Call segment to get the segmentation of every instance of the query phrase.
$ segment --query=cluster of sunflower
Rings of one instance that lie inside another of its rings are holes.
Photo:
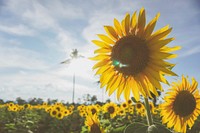
[[[0,104],[0,108],[7,108],[8,111],[17,112],[21,111],[34,110],[43,110],[48,113],[51,114],[49,115],[58,119],[62,119],[67,116],[72,115],[72,113],[76,112],[80,113],[79,114],[82,118],[82,120],[85,120],[85,124],[87,127],[87,131],[92,131],[95,124],[98,124],[99,128],[102,132],[109,132],[109,128],[110,128],[105,122],[110,123],[119,120],[119,118],[123,121],[124,121],[128,120],[133,121],[133,117],[131,116],[135,115],[145,117],[145,112],[144,103],[140,102],[135,103],[131,100],[128,100],[128,101],[118,104],[111,102],[100,105],[99,104],[91,105],[83,105],[85,104],[73,106],[75,105],[66,106],[61,103],[56,103],[52,105],[48,105],[45,101],[43,104],[39,105],[29,105],[31,104],[20,105],[12,103],[8,103],[1,105]],[[157,106],[155,108],[152,102],[151,111],[154,112],[158,109]]]
[[[48,105],[45,101],[42,105],[29,105],[31,104],[20,105],[12,103],[8,103],[3,105],[0,105],[0,108],[6,107],[8,111],[19,112],[17,111],[28,110],[39,109],[44,110],[48,113],[51,114],[49,115],[58,119],[62,119],[66,116],[71,115],[73,113],[74,107],[75,106],[71,105],[68,107],[67,107],[61,103],[56,103],[52,105]]]
[[[20,105],[12,103],[8,103],[4,105],[3,106],[3,107],[7,107],[8,111],[12,111],[15,112],[23,110],[25,107],[22,105]]]
[[[51,116],[56,118],[59,119],[63,119],[63,118],[72,114],[74,109],[74,106],[72,105],[67,108],[66,107],[66,106],[61,103],[56,103],[56,104],[48,106],[45,107],[45,111],[51,115]]]
[[[172,29],[169,25],[155,31],[154,30],[157,21],[161,13],[158,13],[146,26],[146,13],[144,8],[141,8],[137,17],[137,12],[134,12],[132,17],[128,12],[121,22],[114,18],[114,26],[104,26],[107,35],[102,34],[98,34],[99,40],[92,40],[93,43],[99,47],[94,52],[97,56],[90,58],[98,62],[92,68],[97,70],[95,75],[100,75],[101,88],[105,87],[109,95],[116,91],[118,100],[123,93],[125,99],[128,100],[131,94],[135,99],[136,101],[140,101],[142,95],[143,99],[144,97],[145,107],[143,112],[141,108],[141,114],[146,113],[147,121],[148,125],[146,131],[153,130],[159,132],[157,127],[156,129],[155,123],[152,118],[152,115],[150,111],[149,98],[152,98],[152,94],[158,97],[157,90],[163,91],[161,84],[162,83],[170,85],[168,81],[166,80],[165,75],[170,76],[179,76],[171,70],[176,65],[165,61],[178,56],[176,54],[170,53],[180,49],[180,46],[169,47],[166,45],[175,39],[173,37],[167,38]],[[160,115],[162,119],[162,124],[169,128],[169,131],[173,130],[177,132],[185,133],[191,129],[200,114],[200,96],[198,88],[197,90],[198,83],[193,77],[191,84],[188,77],[183,75],[181,81],[173,82],[169,91],[163,99],[164,103],[160,106],[161,110]],[[132,132],[134,132],[134,128],[132,128]]]
[[[145,107],[144,103],[140,102],[136,102],[136,103],[129,99],[129,100],[120,104],[112,103],[114,102],[105,103],[105,104],[101,106],[97,104],[95,105],[81,105],[77,107],[77,109],[79,113],[80,116],[85,119],[85,124],[90,132],[95,132],[95,133],[99,130],[102,132],[110,132],[110,129],[108,128],[112,128],[114,127],[109,125],[113,122],[120,124],[119,123],[121,122],[116,122],[121,120],[122,121],[121,125],[125,126],[127,122],[128,123],[132,123],[135,122],[138,116],[143,117],[145,117],[146,116],[145,111]],[[156,115],[159,110],[160,112],[159,106],[154,106],[154,105],[151,101],[150,103],[150,109],[153,115]],[[96,127],[96,130],[95,130],[91,127]],[[122,122],[125,121],[126,121],[126,123]]]

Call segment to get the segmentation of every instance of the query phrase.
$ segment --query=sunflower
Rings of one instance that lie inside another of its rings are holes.
[[[145,114],[145,105],[144,107],[143,103],[139,102],[137,102],[135,106],[136,110],[136,111],[139,115],[144,116]]]
[[[63,109],[64,116],[68,116],[69,115],[69,111],[70,110],[66,109],[64,111]]]
[[[105,113],[109,113],[111,118],[114,118],[115,117],[117,113],[119,108],[118,107],[115,103],[109,102],[111,103],[106,103],[103,107]]]
[[[45,110],[47,113],[51,113],[50,112],[52,109],[51,105],[50,107],[46,107]]]
[[[131,99],[130,98],[127,102],[128,106],[132,106],[133,103]]]
[[[117,113],[117,114],[121,116],[125,116],[126,114],[126,112],[124,108],[120,107]]]
[[[130,107],[129,105],[128,112],[131,114],[135,113],[134,112],[134,106],[132,104]]]
[[[57,112],[59,111],[55,109],[51,109],[50,114],[52,117],[56,117],[59,112]]]
[[[99,111],[98,107],[95,105],[91,105],[87,107],[87,113],[93,115],[98,113]]]
[[[172,87],[169,92],[167,92],[168,95],[164,97],[165,103],[164,102],[161,106],[161,111],[162,121],[163,123],[167,123],[167,127],[171,128],[173,127],[175,131],[180,132],[186,133],[187,127],[188,125],[190,129],[193,125],[195,120],[196,120],[200,113],[200,95],[198,89],[197,90],[198,83],[193,77],[191,85],[190,83],[186,77],[182,76],[182,82],[180,82],[180,81],[176,83],[174,82],[172,85]]]
[[[89,127],[88,128],[90,132],[91,133],[103,133],[103,131],[100,126],[100,123],[98,119],[96,114],[94,115],[88,115],[86,118],[85,125]]]
[[[56,116],[57,119],[63,119],[63,118],[65,114],[62,112],[58,112]]]
[[[104,26],[107,35],[102,34],[98,34],[99,40],[91,41],[99,47],[99,48],[93,52],[98,55],[89,59],[94,60],[98,62],[93,66],[93,69],[97,69],[96,74],[100,75],[101,88],[105,86],[110,96],[114,91],[117,91],[117,98],[119,98],[124,91],[125,100],[128,100],[131,93],[131,91],[136,100],[139,101],[141,93],[145,97],[151,97],[150,91],[157,96],[158,96],[156,89],[163,90],[160,83],[161,82],[168,84],[167,80],[165,79],[164,75],[170,75],[175,76],[176,74],[170,70],[170,66],[171,67],[175,65],[165,61],[166,59],[175,58],[176,55],[168,52],[177,51],[180,47],[167,47],[166,45],[175,38],[166,38],[172,29],[168,25],[154,32],[153,31],[157,21],[160,15],[159,13],[146,25],[145,9],[141,8],[138,18],[135,11],[131,17],[127,12],[125,17],[120,24],[118,20],[114,18],[114,26]]]
[[[127,102],[123,102],[120,106],[121,108],[126,109],[128,108],[128,103]]]
[[[29,104],[25,104],[24,107],[25,109],[29,109],[31,105]]]
[[[11,107],[15,105],[13,103],[9,103],[8,106]]]
[[[49,104],[45,102],[44,101],[42,105],[47,106]]]
[[[141,102],[137,102],[135,106],[136,106],[136,110],[143,110],[145,108],[143,104]]]
[[[64,110],[62,109],[64,108],[60,105],[53,105],[53,108],[58,111]]]

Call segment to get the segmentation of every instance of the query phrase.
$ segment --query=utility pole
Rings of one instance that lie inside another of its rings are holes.
[[[84,56],[78,54],[78,50],[76,49],[72,49],[72,51],[70,55],[71,58],[68,59],[60,63],[63,64],[69,64],[74,60],[80,58],[84,58]],[[72,103],[74,103],[75,93],[75,73],[74,71],[73,78],[73,86],[72,90],[73,88],[72,99]]]

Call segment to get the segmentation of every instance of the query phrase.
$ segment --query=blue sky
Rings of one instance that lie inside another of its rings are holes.
[[[101,33],[106,33],[103,29],[103,25],[113,25],[113,18],[121,20],[127,12],[132,14],[135,10],[139,11],[142,6],[146,9],[148,23],[159,11],[161,14],[157,24],[156,29],[160,28],[168,24],[174,28],[170,36],[177,38],[168,45],[173,46],[177,45],[182,46],[181,50],[177,51],[178,57],[170,61],[177,64],[173,70],[180,76],[183,74],[191,77],[195,77],[198,82],[200,82],[200,65],[199,61],[200,53],[200,5],[198,0],[168,0],[164,1],[156,0],[149,1],[141,0],[86,0],[56,0],[52,1],[46,0],[0,0],[0,98],[7,100],[12,100],[18,97],[26,99],[35,97],[47,99],[48,98],[63,100],[71,102],[72,88],[72,78],[74,71],[76,75],[76,82],[75,101],[83,95],[89,93],[92,95],[97,95],[98,99],[102,101],[102,91],[95,82],[99,80],[94,75],[94,71],[91,70],[94,63],[86,58],[78,60],[68,65],[61,65],[60,62],[68,58],[72,49],[77,48],[81,54],[87,57],[93,56],[93,52],[96,48],[90,41],[97,38],[96,34]],[[181,78],[175,77],[166,77],[170,82]],[[104,100],[108,98],[107,94],[104,91]],[[165,86],[166,89],[170,87]]]

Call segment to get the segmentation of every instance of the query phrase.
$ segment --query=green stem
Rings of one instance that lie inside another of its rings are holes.
[[[144,98],[145,105],[146,111],[146,115],[147,121],[149,126],[153,125],[153,121],[152,116],[150,111],[150,107],[149,103],[148,98]]]

